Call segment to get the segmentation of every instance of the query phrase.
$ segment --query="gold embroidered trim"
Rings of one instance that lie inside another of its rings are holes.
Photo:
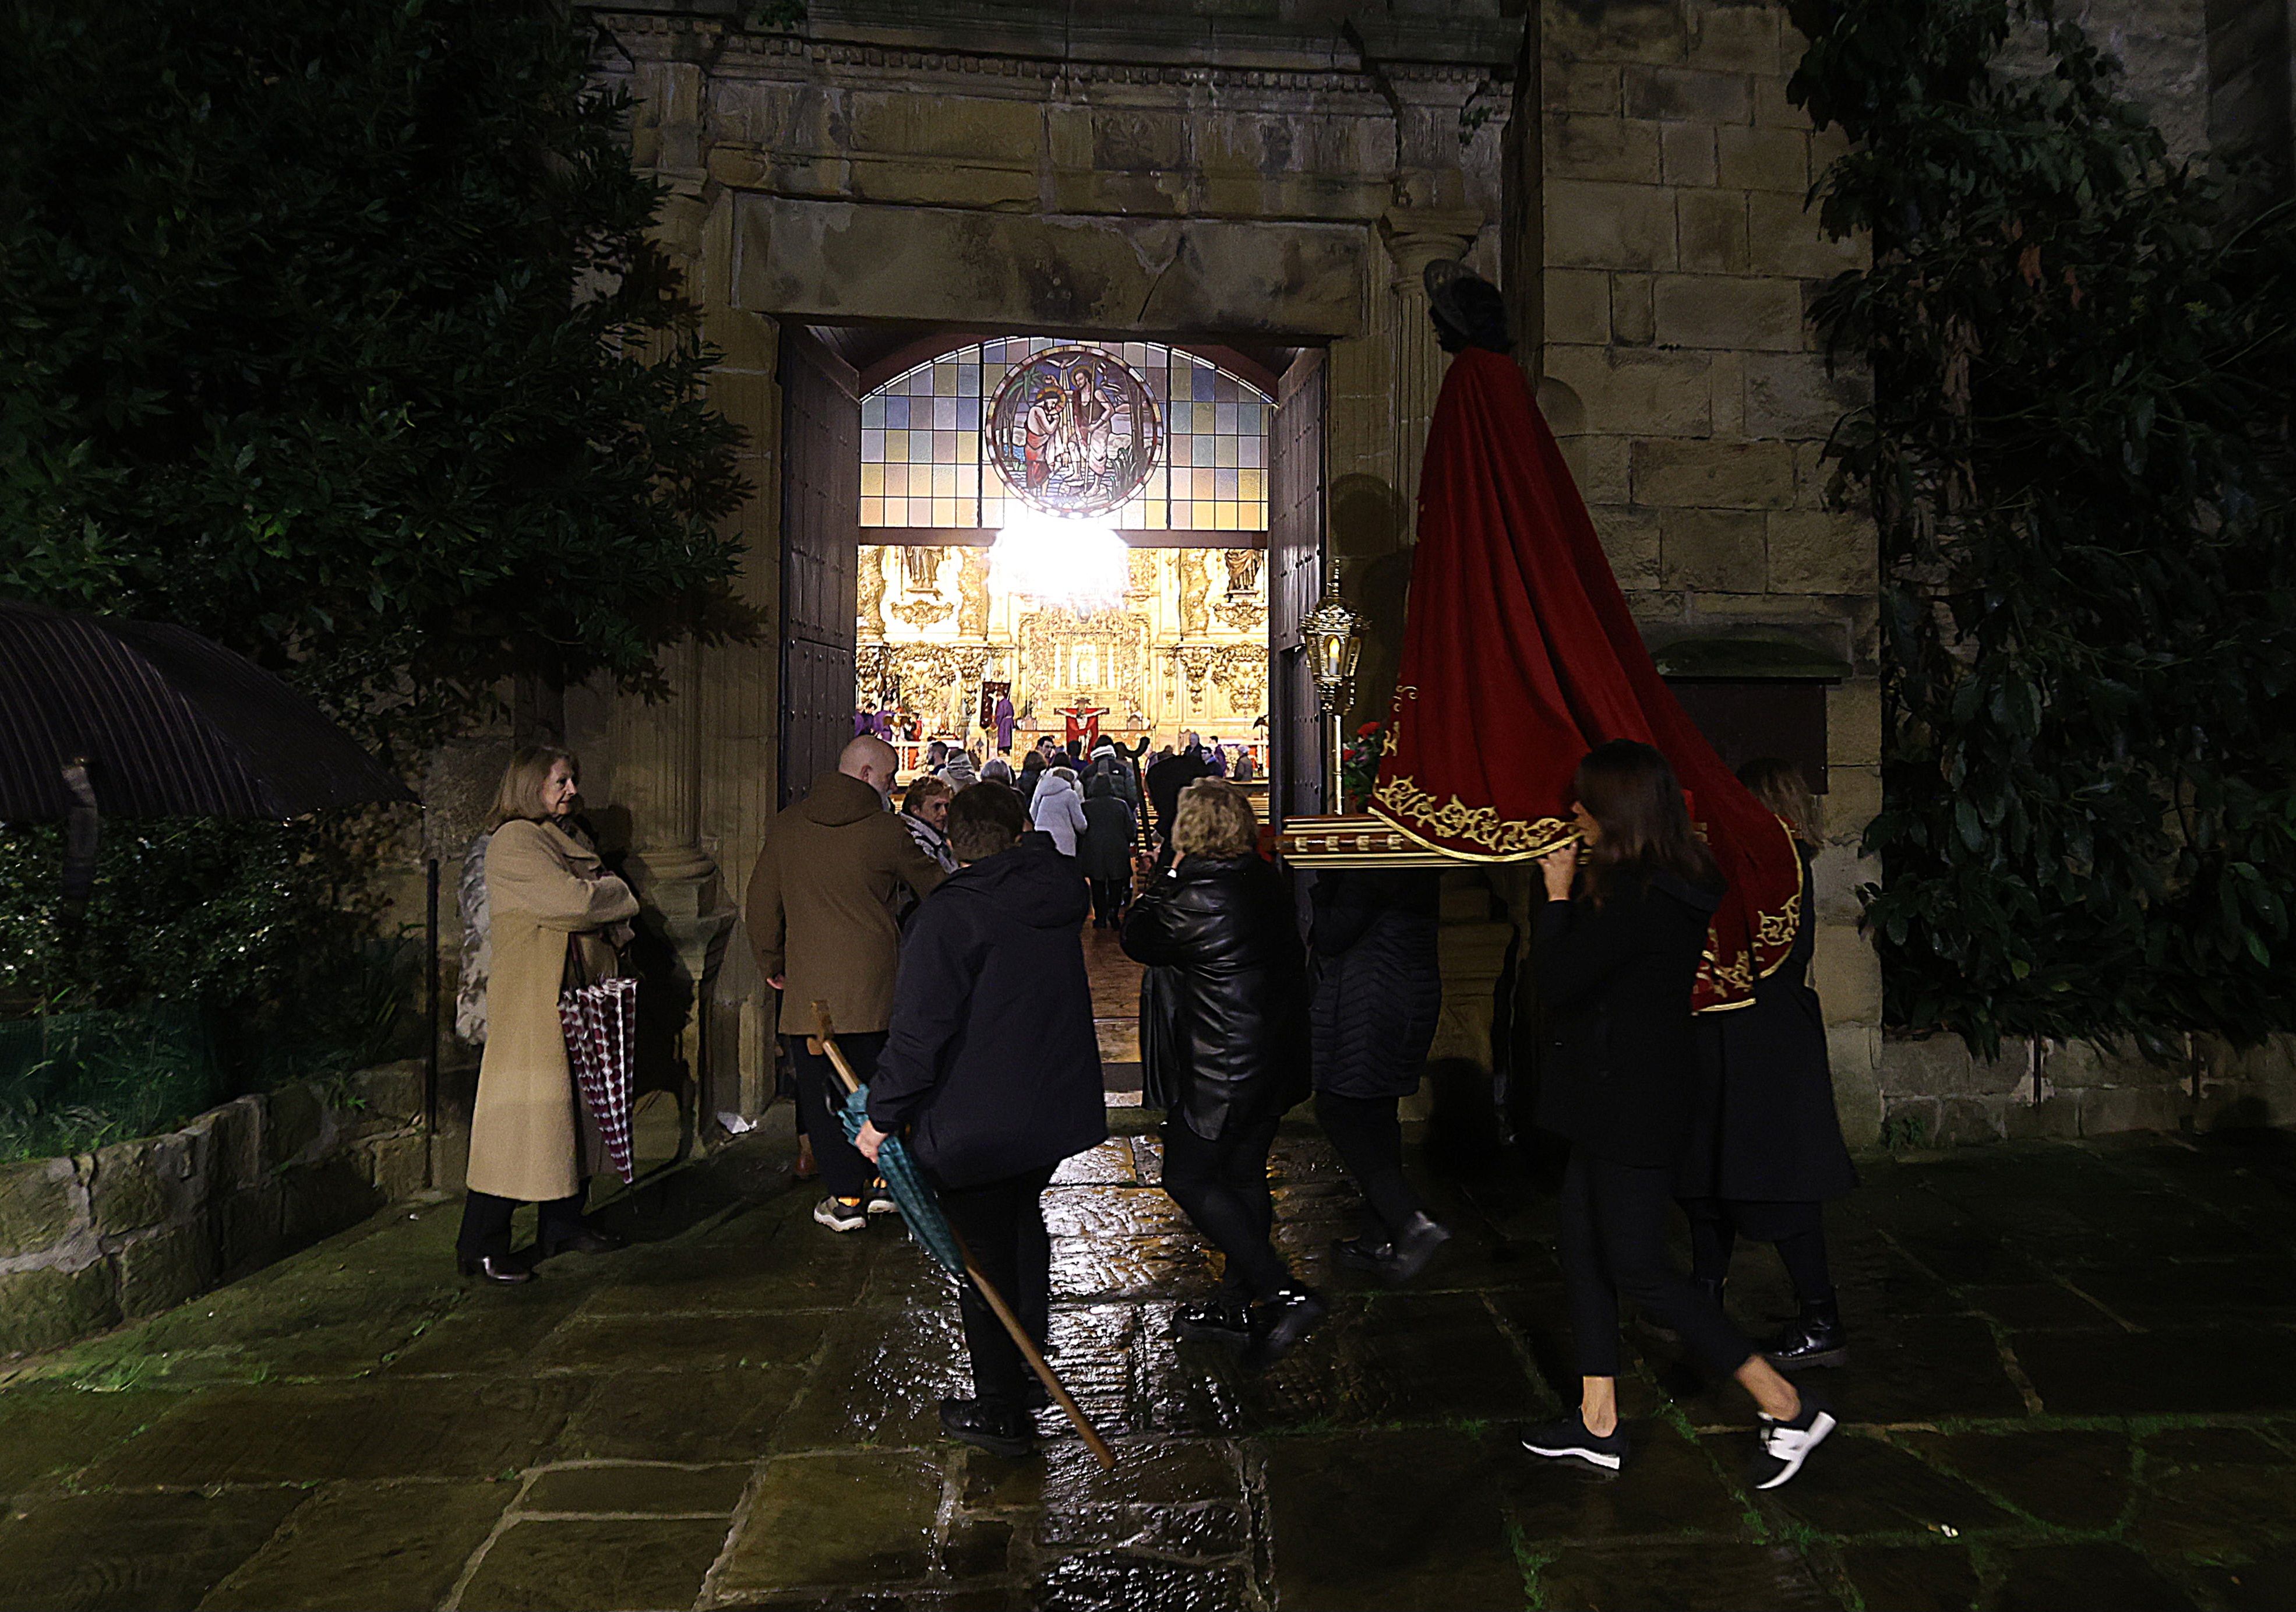
[[[1401,831],[1448,855],[1469,860],[1503,862],[1539,858],[1577,836],[1573,823],[1553,816],[1526,821],[1507,819],[1489,806],[1470,806],[1454,796],[1444,803],[1423,790],[1410,777],[1394,776],[1381,779],[1373,794],[1372,806]],[[1483,854],[1460,850],[1449,844],[1435,844],[1431,836],[1488,847]]]

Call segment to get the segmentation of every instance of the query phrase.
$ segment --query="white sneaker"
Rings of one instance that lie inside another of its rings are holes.
[[[1747,1468],[1747,1477],[1754,1488],[1765,1490],[1781,1486],[1795,1477],[1813,1450],[1839,1425],[1829,1407],[1809,1393],[1803,1392],[1800,1413],[1790,1421],[1780,1421],[1760,1414],[1759,1449]]]
[[[867,1215],[860,1203],[848,1201],[832,1195],[823,1199],[813,1210],[812,1217],[816,1223],[834,1232],[850,1232],[863,1230],[867,1225]]]
[[[881,1177],[873,1181],[865,1198],[865,1214],[872,1215],[898,1213],[900,1207],[890,1191],[888,1183]]]

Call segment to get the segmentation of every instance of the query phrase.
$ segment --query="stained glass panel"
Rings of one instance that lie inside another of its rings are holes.
[[[1267,525],[1266,444],[1274,409],[1259,389],[1193,355],[1152,342],[1080,342],[1048,337],[996,339],[934,358],[875,389],[862,403],[861,524],[865,527],[1002,528],[1014,507],[997,472],[984,463],[983,409],[1013,367],[1034,355],[1059,346],[1093,346],[1117,356],[1139,374],[1163,413],[1163,450],[1134,495],[1109,517],[1119,528],[1265,531]]]

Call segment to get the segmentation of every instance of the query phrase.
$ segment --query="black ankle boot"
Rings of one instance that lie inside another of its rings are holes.
[[[1763,1347],[1765,1355],[1777,1370],[1791,1371],[1807,1367],[1838,1366],[1847,1362],[1846,1333],[1840,1321],[1838,1297],[1801,1303],[1798,1318]]]
[[[536,1281],[535,1273],[528,1264],[514,1256],[500,1255],[476,1256],[458,1256],[458,1269],[464,1277],[478,1277],[490,1283],[513,1285]]]

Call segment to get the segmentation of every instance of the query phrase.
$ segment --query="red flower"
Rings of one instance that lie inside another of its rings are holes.
[[[1361,725],[1357,731],[1357,738],[1366,737],[1378,733],[1382,728],[1382,724],[1377,721],[1370,721]]]

